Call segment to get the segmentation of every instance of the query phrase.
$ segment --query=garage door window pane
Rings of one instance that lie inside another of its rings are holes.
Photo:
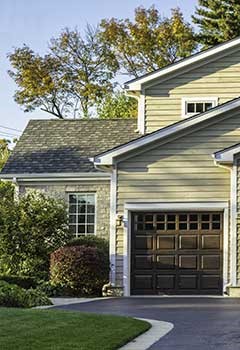
[[[69,227],[74,236],[78,237],[78,236],[90,234],[95,234],[95,212],[96,208],[95,201],[95,193],[75,193],[73,194],[69,194]]]

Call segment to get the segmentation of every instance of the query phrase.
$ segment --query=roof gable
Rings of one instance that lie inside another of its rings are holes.
[[[185,130],[193,126],[205,121],[210,120],[227,112],[235,109],[240,107],[240,97],[220,105],[204,113],[199,114],[182,120],[178,122],[164,128],[158,130],[122,145],[119,146],[95,156],[93,160],[94,160],[95,164],[108,165],[113,164],[115,158],[126,154],[129,152],[139,149],[152,143],[162,139],[162,140],[166,139],[166,143],[169,136],[180,133]]]
[[[185,68],[189,67],[193,64],[210,58],[219,53],[223,53],[240,45],[240,37],[236,37],[236,38],[202,51],[192,55],[184,59],[177,61],[177,62],[152,72],[146,74],[141,77],[128,81],[124,84],[125,90],[136,91],[141,91],[142,85],[150,82],[158,78],[164,77],[164,76],[173,74]]]

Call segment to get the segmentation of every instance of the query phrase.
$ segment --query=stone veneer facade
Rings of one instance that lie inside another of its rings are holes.
[[[65,199],[68,203],[68,193],[85,193],[87,192],[96,193],[96,235],[109,240],[110,228],[110,185],[109,181],[96,181],[91,183],[87,182],[81,183],[68,183],[70,184],[62,183],[25,183],[19,185],[19,194],[23,193],[29,189],[34,189],[43,191],[47,193],[52,196]]]

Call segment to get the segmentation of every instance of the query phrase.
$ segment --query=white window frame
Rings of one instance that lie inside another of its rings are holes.
[[[199,113],[187,113],[187,104],[188,102],[192,103],[196,102],[197,103],[204,103],[208,102],[213,103],[213,107],[216,107],[218,104],[218,97],[183,97],[182,100],[182,118],[186,118],[197,114]]]
[[[77,238],[83,236],[96,236],[96,231],[97,219],[96,221],[97,215],[97,196],[95,192],[71,192],[69,193],[68,194],[68,215],[70,215],[69,211],[70,201],[70,195],[93,195],[94,197],[94,205],[95,209],[94,214],[94,224],[93,222],[94,227],[94,231],[93,233],[89,233],[79,234],[77,233],[73,234],[73,237]],[[78,222],[77,222],[75,226],[79,225],[78,224]],[[76,215],[78,215],[77,213]]]

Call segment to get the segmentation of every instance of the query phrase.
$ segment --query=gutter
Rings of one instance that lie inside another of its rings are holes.
[[[98,172],[94,173],[38,173],[21,173],[17,174],[11,173],[13,174],[1,174],[0,172],[0,179],[5,180],[9,180],[15,182],[15,181],[22,182],[36,182],[43,181],[41,182],[58,181],[91,181],[106,180],[110,180],[111,176],[109,174],[102,172]]]

